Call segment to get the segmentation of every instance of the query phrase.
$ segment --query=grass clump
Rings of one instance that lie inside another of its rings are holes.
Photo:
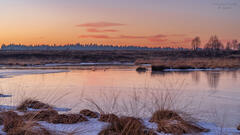
[[[120,120],[119,119],[117,115],[113,114],[101,114],[99,120],[99,121],[106,122],[110,122],[111,123],[112,122]]]
[[[122,117],[112,122],[111,123],[108,127],[102,130],[99,134],[100,135],[156,135],[156,133],[148,129],[143,125],[141,120],[136,118],[130,117]]]
[[[23,115],[24,119],[28,120],[43,121],[48,121],[48,122],[52,120],[52,119],[58,115],[58,112],[54,110],[50,109],[46,110],[44,110],[33,112],[28,112]]]
[[[178,113],[170,110],[159,110],[155,112],[154,112],[150,120],[150,122],[154,122],[158,124],[158,128],[157,130],[158,132],[169,133],[178,135],[185,134],[190,134],[194,133],[207,132],[208,130],[196,124],[196,123],[184,120]]]
[[[45,103],[41,102],[37,100],[29,99],[24,100],[18,107],[17,105],[17,110],[22,111],[27,111],[28,108],[37,109],[52,109],[53,107]]]
[[[51,133],[51,132],[45,129],[38,124],[32,121],[24,121],[23,117],[19,116],[16,112],[10,111],[6,112],[2,112],[1,115],[3,118],[3,131],[7,133],[7,135],[36,135],[34,134],[43,135],[50,135]]]
[[[85,109],[83,110],[81,110],[80,113],[81,114],[88,117],[93,118],[98,118],[99,116],[100,115],[96,112],[90,111],[92,110]]]
[[[182,120],[182,118],[178,115],[179,114],[175,112],[170,110],[159,110],[155,112],[154,112],[150,120],[150,122],[158,122],[162,120],[170,120],[168,119],[175,120]]]
[[[58,123],[65,124],[72,124],[85,121],[88,121],[88,119],[79,114],[60,114],[52,118],[51,122],[55,124],[60,124]]]
[[[240,125],[238,125],[237,128],[237,130],[240,130]]]

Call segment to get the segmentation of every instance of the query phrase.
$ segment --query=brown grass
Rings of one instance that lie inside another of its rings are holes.
[[[157,131],[159,132],[175,134],[177,135],[194,133],[207,132],[208,130],[200,126],[193,122],[184,120],[179,114],[173,111],[169,110],[159,110],[155,112],[150,120],[150,122],[154,122],[158,124],[158,128]]]
[[[240,68],[240,59],[224,58],[179,58],[177,59],[159,59],[151,61],[153,71],[161,71],[165,69],[203,69],[212,68],[210,69],[219,68]]]
[[[90,111],[92,110],[85,109],[83,110],[81,110],[80,113],[81,114],[88,117],[93,118],[98,118],[99,116],[100,115],[96,112]]]
[[[179,114],[175,112],[170,110],[159,110],[155,112],[154,112],[150,120],[150,122],[158,122],[164,120],[170,120],[168,119],[175,120],[182,120],[182,118],[178,115]]]
[[[209,131],[205,129],[196,125],[193,123],[188,122],[184,121],[172,120],[162,120],[158,122],[158,127],[157,131],[159,132],[168,133],[179,135],[184,134],[191,134],[203,132]]]
[[[85,121],[88,121],[88,119],[79,114],[62,114],[58,115],[54,117],[53,118],[51,121],[52,123],[56,124],[60,123],[65,124],[72,124]]]
[[[111,123],[107,128],[102,130],[99,134],[100,135],[155,135],[157,134],[150,130],[149,130],[143,125],[141,120],[136,118],[130,117],[122,117],[117,120],[112,122]]]
[[[237,128],[237,130],[240,130],[240,125],[238,125]]]
[[[50,135],[51,133],[51,132],[45,129],[38,124],[32,121],[24,121],[23,117],[19,116],[16,112],[10,111],[6,112],[2,112],[1,115],[4,119],[3,126],[4,124],[3,131],[7,133],[7,135],[33,135],[37,134],[42,135]]]
[[[52,119],[58,115],[58,112],[54,110],[50,109],[46,110],[44,110],[33,112],[28,112],[23,115],[24,119],[28,120],[41,121],[48,121],[48,122],[52,120]]]
[[[25,111],[28,109],[26,108],[39,109],[52,109],[53,107],[45,103],[41,102],[37,100],[29,99],[25,99],[27,100],[24,100],[21,104],[17,106],[17,110],[21,111]]]
[[[119,120],[118,116],[117,116],[114,114],[101,114],[99,120],[99,121],[106,122],[111,122],[118,121]]]

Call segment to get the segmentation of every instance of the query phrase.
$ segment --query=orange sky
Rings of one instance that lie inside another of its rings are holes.
[[[199,1],[193,0],[171,0],[167,1],[161,0],[111,0],[90,0],[86,1],[78,0],[21,0],[0,0],[0,44],[18,43],[25,44],[51,44],[88,43],[108,44],[119,45],[130,45],[149,46],[154,47],[163,46],[180,47],[178,46],[189,47],[192,38],[196,36],[200,36],[203,42],[207,41],[211,35],[217,35],[221,40],[225,42],[229,40],[236,39],[240,40],[240,19],[239,15],[240,11],[238,0],[203,0]]]

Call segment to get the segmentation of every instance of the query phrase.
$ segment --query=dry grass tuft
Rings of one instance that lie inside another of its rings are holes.
[[[159,132],[168,133],[179,135],[184,134],[191,134],[203,132],[205,132],[209,131],[199,126],[194,124],[195,123],[186,122],[186,121],[170,120],[162,120],[158,122],[157,121],[158,127],[157,131]]]
[[[99,134],[100,135],[155,135],[157,134],[150,130],[149,130],[143,125],[141,120],[136,118],[130,117],[122,117],[117,120],[112,122],[111,123],[107,128],[102,130]]]
[[[81,114],[88,117],[93,118],[98,118],[99,114],[96,112],[91,111],[87,109],[83,109],[85,110],[81,110],[80,113]]]
[[[48,121],[48,122],[52,120],[52,119],[58,115],[58,112],[54,110],[50,109],[46,110],[43,110],[35,112],[28,112],[23,115],[24,119],[28,120],[43,121]]]
[[[55,124],[61,123],[64,124],[72,124],[85,121],[88,121],[88,119],[79,114],[62,114],[58,115],[52,118],[51,122]]]
[[[7,133],[7,135],[37,135],[35,134],[42,135],[50,135],[51,133],[51,132],[45,129],[38,124],[32,121],[24,121],[23,117],[19,116],[16,112],[10,111],[6,112],[2,112],[1,115],[2,116],[4,121],[3,123],[4,127],[3,126],[3,131]]]
[[[240,130],[240,125],[238,125],[237,128],[237,130]]]
[[[31,99],[27,99],[23,101],[17,108],[17,110],[21,111],[25,111],[28,109],[26,108],[39,109],[52,109],[53,107],[47,104],[36,100]]]
[[[194,123],[195,122],[186,121],[177,113],[173,111],[169,110],[159,110],[155,112],[150,120],[150,122],[154,122],[158,124],[158,128],[157,130],[158,132],[169,133],[178,135],[185,134],[194,133],[207,132],[208,130]]]
[[[8,132],[16,128],[21,127],[23,127],[21,126],[25,124],[25,123],[22,117],[17,114],[18,113],[11,111],[7,111],[9,112],[2,112],[1,114],[3,117],[3,124],[4,126],[3,131]]]
[[[182,120],[182,119],[176,112],[169,110],[159,110],[155,112],[154,112],[150,120],[150,122],[158,122],[162,120],[170,120],[168,119],[175,120]]]
[[[101,114],[99,120],[99,121],[106,122],[111,122],[109,123],[116,121],[120,120],[119,119],[118,116],[117,116],[114,114]]]

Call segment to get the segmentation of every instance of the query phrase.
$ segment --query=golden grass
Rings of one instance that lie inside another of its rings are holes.
[[[163,59],[153,60],[150,62],[152,65],[152,70],[158,70],[160,71],[166,69],[203,69],[212,68],[210,69],[219,68],[240,68],[240,59],[222,58],[180,58],[176,59]]]

